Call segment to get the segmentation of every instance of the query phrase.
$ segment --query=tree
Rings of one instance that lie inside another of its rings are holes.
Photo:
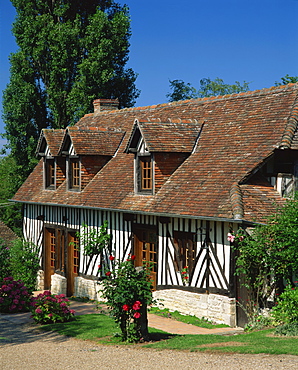
[[[235,250],[238,251],[236,259],[236,275],[245,277],[244,285],[247,287],[249,295],[249,301],[255,305],[254,308],[265,307],[268,299],[276,289],[278,284],[282,280],[291,283],[293,278],[298,271],[298,200],[294,199],[289,199],[281,210],[270,217],[265,225],[256,226],[251,236],[245,235],[241,230],[237,232],[236,236],[228,236],[233,243]]]
[[[20,184],[20,177],[19,177],[15,160],[11,155],[1,158],[0,159],[0,181],[1,185],[0,190],[0,219],[16,233],[21,237],[22,231],[22,216],[20,203],[19,205],[9,201],[13,196],[17,189]]]
[[[84,114],[92,111],[92,101],[96,98],[119,98],[120,107],[133,106],[139,93],[135,86],[136,74],[130,69],[125,68],[128,58],[129,39],[131,34],[128,9],[111,0],[11,0],[18,14],[12,29],[20,50],[10,56],[11,70],[10,82],[4,92],[3,105],[3,118],[9,147],[18,167],[18,173],[23,181],[35,165],[34,152],[41,128],[63,128],[75,122]]]
[[[200,85],[199,89],[194,88],[190,83],[186,83],[181,80],[170,80],[170,89],[172,89],[172,92],[166,95],[170,102],[181,100],[192,99],[213,96],[231,94],[242,92],[245,92],[249,90],[249,83],[244,81],[242,85],[237,81],[232,85],[224,83],[224,81],[218,77],[213,81],[209,78],[204,78],[200,80]]]
[[[281,82],[275,82],[275,86],[285,85],[291,83],[297,83],[298,81],[298,76],[289,76],[287,73],[285,76],[281,78]]]

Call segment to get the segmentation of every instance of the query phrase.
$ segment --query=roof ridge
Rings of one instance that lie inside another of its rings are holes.
[[[244,210],[242,194],[241,188],[237,182],[236,182],[232,184],[230,191],[230,195],[231,207],[234,219],[243,219],[244,215]]]
[[[298,96],[297,96],[288,119],[283,136],[282,137],[279,147],[282,148],[290,148],[296,131],[297,130],[298,118]]]
[[[286,85],[273,86],[268,88],[259,89],[245,92],[207,97],[193,99],[174,101],[175,102],[162,103],[153,105],[138,107],[134,107],[124,108],[116,110],[106,111],[101,111],[100,115],[112,114],[116,114],[120,112],[142,111],[152,109],[174,105],[180,105],[193,104],[218,101],[221,100],[237,99],[247,97],[247,96],[262,95],[266,94],[269,92],[273,93],[290,89],[294,89],[294,88],[298,89],[298,83],[290,83]],[[83,118],[89,115],[94,115],[89,113],[83,117]]]

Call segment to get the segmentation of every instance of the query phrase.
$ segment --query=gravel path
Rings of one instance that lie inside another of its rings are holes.
[[[30,325],[18,325],[2,318],[0,320],[0,370],[14,370],[49,369],[53,370],[70,369],[76,370],[103,369],[163,369],[202,369],[206,370],[213,369],[245,370],[254,369],[298,369],[298,356],[247,355],[234,354],[230,355],[224,355],[205,353],[195,353],[165,350],[160,351],[142,348],[138,346],[105,346],[62,336],[52,332],[42,332]]]

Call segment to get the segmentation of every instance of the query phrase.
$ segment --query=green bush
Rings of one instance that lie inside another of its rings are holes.
[[[298,322],[291,322],[293,323],[283,325],[276,327],[274,334],[276,335],[285,336],[298,336]]]
[[[273,310],[272,314],[276,321],[282,324],[289,324],[294,322],[298,322],[298,288],[293,288],[289,285],[287,285],[284,292],[280,296],[277,300],[276,305]]]
[[[39,262],[38,249],[34,244],[25,241],[21,239],[17,239],[12,245],[9,250],[10,252],[10,267],[12,276],[16,280],[22,280],[27,289],[31,293],[36,289],[37,273],[40,268]]]
[[[8,245],[1,239],[0,240],[0,281],[1,281],[6,277],[8,277],[12,275],[10,264],[10,250]]]

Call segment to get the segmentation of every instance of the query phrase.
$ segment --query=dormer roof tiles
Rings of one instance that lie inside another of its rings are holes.
[[[106,128],[95,127],[81,128],[74,126],[72,127],[68,127],[66,131],[66,135],[69,134],[76,155],[102,155],[113,156],[117,150],[124,136],[125,132],[121,131],[109,130],[104,129]],[[64,149],[65,139],[60,151],[61,153]]]
[[[144,119],[142,120],[137,120],[137,125],[141,132],[147,147],[150,152],[187,152],[191,153],[199,135],[202,124],[200,124],[195,120],[168,119],[168,122],[162,122],[159,120],[148,120]]]

